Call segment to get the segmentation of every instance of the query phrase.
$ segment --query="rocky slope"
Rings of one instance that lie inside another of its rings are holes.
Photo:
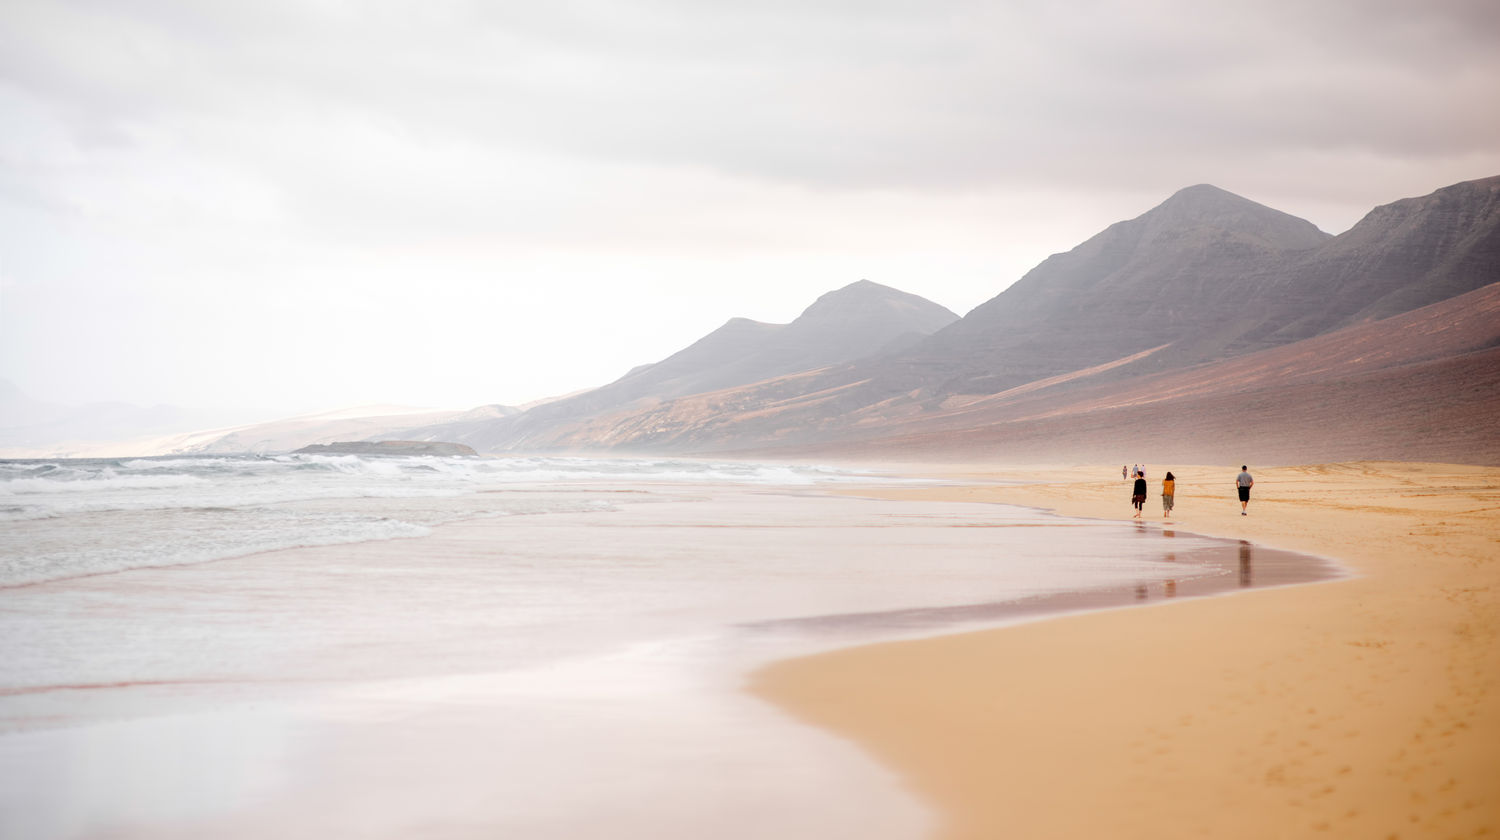
[[[426,439],[460,440],[485,450],[521,450],[555,448],[557,432],[606,414],[654,406],[668,400],[729,388],[840,364],[903,347],[959,319],[956,314],[926,299],[868,281],[862,280],[821,296],[790,324],[777,325],[736,318],[681,351],[657,363],[638,367],[610,385],[537,407],[514,417],[447,424],[415,430],[409,434]]]
[[[1258,300],[1253,285],[1276,264],[1325,244],[1331,238],[1304,221],[1205,184],[1184,189],[1141,217],[1114,225],[1068,252],[1051,257],[1006,290],[912,352],[909,363],[940,374],[936,382],[928,374],[921,387],[947,395],[992,393],[1043,377],[1097,365],[1162,345],[1181,344],[1193,349],[1170,354],[1176,364],[1219,356],[1243,327],[1279,317],[1275,300]]]
[[[1500,441],[1492,419],[1500,414],[1500,283],[1408,313],[1215,363],[1114,381],[1093,370],[1037,381],[993,395],[951,400],[939,410],[895,415],[879,405],[844,416],[835,424],[788,435],[773,411],[749,411],[761,396],[732,390],[675,401],[646,413],[600,418],[595,426],[580,428],[570,443],[603,442],[629,449],[631,441],[650,440],[650,450],[752,457],[842,457],[899,460],[984,459],[1023,463],[1072,463],[1089,460],[1210,463],[1251,460],[1263,463],[1382,458],[1500,464]],[[811,394],[781,403],[789,412],[827,397]]]
[[[817,357],[828,365],[737,365],[738,358],[774,358],[763,349],[792,329],[735,322],[678,355],[572,401],[566,413],[528,413],[488,425],[463,438],[482,449],[708,453],[920,450],[942,448],[944,440],[998,452],[1002,441],[1026,441],[1021,453],[1042,451],[1046,442],[1084,443],[1156,435],[1139,424],[1189,425],[1199,438],[1235,434],[1215,426],[1205,411],[1231,417],[1253,379],[1262,424],[1277,418],[1308,440],[1328,441],[1326,429],[1302,423],[1302,418],[1390,414],[1372,387],[1402,393],[1401,411],[1448,405],[1425,438],[1474,442],[1464,428],[1473,406],[1493,406],[1490,346],[1473,317],[1495,317],[1483,294],[1456,308],[1425,309],[1421,329],[1386,320],[1375,333],[1348,330],[1485,288],[1500,277],[1500,177],[1456,185],[1377,208],[1350,231],[1332,238],[1303,221],[1207,185],[1187,188],[1138,218],[1118,223],[1064,254],[1050,258],[998,296],[924,339],[898,341],[840,363],[832,352]],[[1273,377],[1251,376],[1238,360],[1262,364],[1279,348],[1291,348]],[[1369,369],[1386,335],[1399,335],[1393,364]],[[1166,414],[1136,396],[1172,392],[1179,408]],[[1437,339],[1455,335],[1442,319],[1464,322],[1462,347]],[[1356,348],[1359,358],[1341,366],[1323,364]],[[1420,421],[1389,420],[1390,429],[1421,429]],[[1115,387],[1129,400],[1095,403]],[[807,334],[830,332],[809,317]],[[1394,453],[1399,435],[1380,444]]]
[[[1500,176],[1457,184],[1426,196],[1402,200],[1373,209],[1354,228],[1263,280],[1261,292],[1265,297],[1292,302],[1282,323],[1271,336],[1272,340],[1298,339],[1347,325],[1387,317],[1459,295],[1500,280]]]

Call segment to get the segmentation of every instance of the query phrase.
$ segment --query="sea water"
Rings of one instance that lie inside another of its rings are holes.
[[[854,474],[818,467],[675,461],[630,461],[566,458],[369,457],[313,454],[54,460],[0,460],[0,587],[152,566],[177,565],[277,549],[426,535],[433,525],[464,518],[610,508],[609,499],[595,496],[496,499],[481,492],[523,485],[621,481],[802,485],[855,480]]]
[[[922,837],[934,817],[854,746],[800,726],[739,691],[747,670],[771,660],[845,645],[995,625],[1071,592],[1161,597],[1227,577],[1249,582],[1247,548],[1137,525],[1070,519],[999,505],[883,501],[829,493],[903,479],[826,467],[658,460],[403,458],[318,455],[0,462],[0,776],[0,835],[22,837],[759,837]]]

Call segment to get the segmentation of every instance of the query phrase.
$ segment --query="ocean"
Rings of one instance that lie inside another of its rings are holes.
[[[739,689],[757,664],[843,646],[994,626],[1042,613],[1141,602],[1254,584],[1250,548],[1145,525],[1072,519],[1012,506],[879,500],[858,492],[914,479],[829,466],[571,458],[430,458],[293,455],[0,462],[0,835],[7,837],[621,837],[921,837],[935,818],[856,747],[786,719]]]
[[[518,459],[361,457],[352,455],[242,456],[0,461],[0,587],[152,566],[178,565],[283,548],[423,536],[435,525],[466,518],[610,508],[608,497],[496,499],[493,492],[518,487],[621,481],[803,485],[855,480],[851,474],[820,468],[678,461],[611,461],[577,458]]]

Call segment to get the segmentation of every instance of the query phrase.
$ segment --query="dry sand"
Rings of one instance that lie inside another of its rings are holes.
[[[753,690],[804,719],[860,742],[944,813],[943,838],[1324,837],[1401,838],[1500,837],[1500,468],[1365,462],[1257,470],[1249,516],[1241,517],[1232,484],[1238,466],[1178,468],[1177,528],[1335,558],[1358,575],[1347,580],[1066,617],[985,632],[853,649],[775,664],[754,676]],[[1089,469],[973,472],[977,484],[892,491],[880,495],[1008,502],[1056,509],[1065,514],[1124,519],[1133,513],[1118,466]],[[1147,520],[1161,522],[1160,471],[1152,464]],[[1028,477],[1047,483],[1011,487],[981,486],[979,479]]]

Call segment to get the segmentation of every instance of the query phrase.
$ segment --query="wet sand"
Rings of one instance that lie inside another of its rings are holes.
[[[1347,580],[1076,615],[977,633],[863,647],[778,663],[755,674],[751,689],[800,718],[854,740],[942,813],[939,838],[1054,837],[1472,837],[1500,834],[1500,468],[1368,462],[1257,470],[1249,516],[1242,516],[1231,485],[1238,466],[1180,467],[1173,528],[1339,560],[1356,575]],[[1127,519],[1133,514],[1118,466],[1045,470],[943,470],[957,484],[871,492],[886,497],[1005,502],[1055,509],[1062,514]],[[1151,466],[1146,522],[1161,523],[1160,469]],[[998,486],[996,478],[1042,483]]]
[[[674,839],[905,840],[930,834],[933,809],[902,792],[896,775],[844,740],[798,723],[740,690],[746,673],[764,663],[883,640],[924,637],[1008,621],[1015,610],[1093,607],[1078,598],[1156,599],[1240,581],[1244,566],[1238,545],[1113,522],[1073,520],[987,504],[876,501],[830,495],[832,486],[589,484],[496,490],[493,507],[539,513],[451,521],[418,538],[287,549],[227,559],[60,579],[6,590],[0,606],[0,837],[49,838],[546,838],[643,837]],[[1254,576],[1274,579],[1272,553],[1255,553]],[[474,499],[432,500],[472,511]]]

